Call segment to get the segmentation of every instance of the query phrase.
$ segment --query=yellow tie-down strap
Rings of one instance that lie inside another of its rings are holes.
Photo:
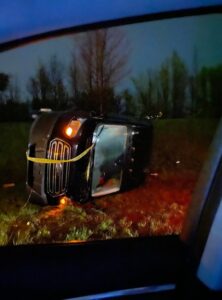
[[[28,154],[28,152],[26,152],[26,156],[28,161],[31,161],[35,163],[44,164],[51,164],[66,163],[75,162],[79,160],[85,156],[94,146],[94,144],[92,144],[92,145],[77,156],[73,158],[69,159],[52,159],[42,158],[30,157]]]

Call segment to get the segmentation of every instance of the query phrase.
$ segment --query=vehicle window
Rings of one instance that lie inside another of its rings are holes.
[[[11,245],[35,243],[69,242],[74,241],[179,234],[199,175],[222,112],[222,17],[219,13],[152,21],[90,31],[44,40],[1,53],[0,60],[0,245]],[[27,166],[26,150],[28,157],[48,159],[47,164],[29,161]],[[69,160],[80,155],[76,163]],[[50,163],[49,159],[58,161],[54,164]]]
[[[121,167],[116,166],[118,160],[121,155],[126,152],[127,126],[107,125],[99,125],[98,131],[103,130],[100,135],[99,140],[96,144],[95,149],[94,161],[92,175],[92,196],[101,196],[110,192],[118,192],[120,189],[120,183],[123,175],[123,171]],[[108,177],[108,172],[110,173],[107,182],[104,177],[104,182],[100,182],[101,178],[101,172],[106,171]],[[105,126],[102,128],[100,127]]]

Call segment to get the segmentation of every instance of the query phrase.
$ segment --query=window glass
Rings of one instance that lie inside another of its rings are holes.
[[[92,173],[93,173],[92,184],[92,196],[101,196],[110,192],[119,192],[122,178],[122,172],[121,163],[125,152],[126,144],[127,130],[126,126],[116,125],[110,125],[99,125],[95,133],[99,133],[98,137],[96,136],[96,142],[94,158],[93,168]]]
[[[152,21],[96,30],[45,40],[0,53],[0,245],[10,245],[118,238],[145,236],[179,234],[201,169],[205,160],[222,111],[222,17],[219,13]],[[46,165],[30,161],[27,169],[26,150],[29,157],[65,160],[69,161]],[[69,160],[87,151],[77,162]],[[35,203],[39,201],[39,195],[45,195],[42,200],[43,206]]]

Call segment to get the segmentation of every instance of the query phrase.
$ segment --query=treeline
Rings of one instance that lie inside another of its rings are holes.
[[[0,72],[0,121],[27,120],[30,116],[30,111],[37,111],[41,108],[50,108],[54,110],[65,110],[73,107],[81,110],[94,111],[100,114],[114,113],[142,117],[160,114],[165,118],[183,118],[187,116],[208,117],[220,117],[222,112],[222,87],[221,83],[222,73],[222,64],[211,67],[204,67],[190,71],[179,54],[175,51],[164,61],[158,70],[149,70],[136,76],[130,73],[129,64],[130,51],[125,49],[131,48],[125,34],[118,29],[105,29],[86,33],[75,40],[68,67],[61,62],[55,54],[46,63],[40,62],[27,84],[28,99],[24,103],[21,99],[21,92],[14,77]],[[118,93],[116,87],[120,90],[122,80],[128,78],[130,88]]]
[[[164,61],[161,66],[160,69],[152,72],[148,70],[146,73],[132,79],[135,89],[135,94],[133,95],[128,92],[125,92],[125,98],[129,102],[128,109],[131,114],[135,111],[140,115],[144,116],[151,114],[155,115],[159,112],[166,118],[182,118],[187,116],[206,117],[220,117],[222,114],[222,87],[221,83],[222,73],[222,64],[211,67],[203,67],[199,70],[193,70],[192,75],[188,70],[186,64],[176,51],[174,51],[171,56]],[[138,103],[134,108],[131,103]]]

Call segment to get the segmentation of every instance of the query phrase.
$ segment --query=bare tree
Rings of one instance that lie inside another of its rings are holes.
[[[38,109],[43,106],[51,107],[51,85],[48,72],[47,67],[41,63],[39,63],[39,65],[34,76],[30,78],[28,82],[27,89],[30,94],[32,98],[32,105],[34,109]]]
[[[148,72],[142,73],[137,77],[133,78],[132,81],[133,82],[136,94],[135,94],[137,102],[139,103],[140,107],[140,115],[144,117],[144,116],[148,116],[153,114],[157,114],[160,110],[160,106],[158,94],[159,93],[157,72],[151,71],[149,70]]]
[[[27,87],[28,91],[31,96],[32,100],[32,105],[34,109],[38,109],[41,107],[49,107],[56,110],[63,109],[67,107],[68,103],[68,98],[64,83],[64,79],[63,72],[64,69],[62,64],[55,55],[52,56],[47,64],[40,63],[36,71],[34,76],[30,78]]]
[[[166,60],[161,66],[161,68],[159,72],[160,90],[160,95],[162,104],[162,108],[161,110],[164,116],[167,117],[168,117],[170,110],[170,92],[171,94],[170,87],[170,65],[168,60]]]
[[[15,103],[16,102],[20,102],[20,91],[18,83],[18,80],[16,76],[11,76],[11,79],[8,87],[9,93],[9,100]]]
[[[186,97],[186,91],[188,84],[188,72],[185,64],[181,58],[177,53],[178,52],[174,51],[171,57],[171,62],[172,82],[172,117],[175,118],[180,118],[184,116],[184,108]]]
[[[63,64],[59,61],[56,55],[53,55],[50,59],[49,63],[48,70],[49,79],[51,87],[51,97],[53,104],[54,109],[63,109],[66,105],[68,100],[67,99],[67,95],[64,84],[64,68]]]
[[[198,114],[198,88],[199,84],[198,79],[199,66],[198,61],[198,52],[196,47],[195,46],[193,51],[192,66],[192,71],[190,75],[189,76],[189,84],[190,102],[190,111],[192,115]]]
[[[71,60],[71,64],[69,70],[69,75],[71,88],[71,92],[73,103],[78,103],[79,97],[81,90],[81,74],[78,66],[77,61],[76,53],[73,51]]]
[[[116,84],[118,84],[128,73],[127,65],[129,53],[129,46],[125,34],[119,29],[102,29],[85,33],[79,41],[76,53],[73,57],[73,63],[70,74],[73,85],[75,85],[72,90],[76,91],[80,88],[89,95],[95,94],[98,100],[98,111],[103,114],[106,109],[107,103],[105,103],[110,90],[114,90]],[[80,79],[81,77],[81,82],[77,80],[77,72]]]
[[[7,89],[9,85],[10,80],[10,76],[8,74],[4,73],[1,72],[0,75],[0,102],[3,102],[4,100],[4,93]]]

